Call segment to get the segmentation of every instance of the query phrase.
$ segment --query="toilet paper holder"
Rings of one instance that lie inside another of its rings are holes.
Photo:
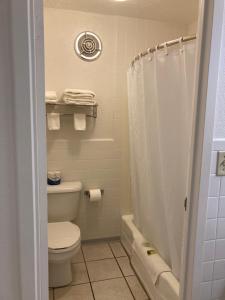
[[[90,191],[89,190],[85,190],[84,193],[85,196],[90,197]],[[104,189],[100,189],[101,193],[102,196],[104,193]]]

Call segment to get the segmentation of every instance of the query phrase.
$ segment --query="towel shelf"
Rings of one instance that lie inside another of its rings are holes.
[[[58,113],[61,115],[72,115],[75,113],[85,113],[87,117],[97,118],[97,112],[98,104],[88,105],[73,104],[59,103],[46,103],[46,112],[48,113],[55,112],[53,113]]]

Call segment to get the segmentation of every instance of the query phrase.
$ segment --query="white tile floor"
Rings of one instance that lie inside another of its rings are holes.
[[[72,261],[73,280],[70,286],[52,289],[49,290],[49,300],[134,300],[150,300],[139,281],[132,267],[131,267],[129,259],[119,240],[115,240],[107,242],[92,242],[84,243],[81,250]]]

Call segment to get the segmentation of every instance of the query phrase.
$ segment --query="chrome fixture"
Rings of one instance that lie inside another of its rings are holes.
[[[47,113],[51,113],[52,112],[61,114],[59,115],[70,116],[74,114],[75,113],[85,113],[86,115],[86,117],[97,118],[97,112],[98,104],[88,105],[69,104],[63,103],[46,103],[46,109]]]

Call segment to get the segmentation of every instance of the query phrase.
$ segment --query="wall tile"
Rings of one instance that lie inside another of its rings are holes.
[[[210,261],[214,260],[215,254],[215,241],[206,241],[204,244],[204,255],[203,257],[204,261]]]
[[[214,136],[213,146],[212,150],[217,151],[224,151],[225,149],[225,140],[224,138],[220,139],[222,138],[215,138]]]
[[[225,279],[221,280],[219,280],[213,281],[212,286],[212,299],[220,298],[224,299],[225,297]]]
[[[220,196],[225,196],[225,177],[223,177],[225,176],[221,177],[221,183]]]
[[[211,164],[210,173],[215,175],[216,174],[217,162],[217,157],[218,153],[217,155],[218,152],[216,151],[212,151],[211,162]]]
[[[217,235],[217,219],[208,219],[206,223],[205,238],[206,242],[208,240],[215,240]]]
[[[216,261],[217,260],[221,259],[225,259],[225,239],[220,239],[222,240],[218,239],[220,240],[216,240],[215,256]]]
[[[214,175],[210,175],[209,190],[209,197],[218,197],[220,192],[220,177]]]
[[[203,264],[203,268],[202,281],[205,282],[211,281],[213,278],[213,261],[209,261],[211,262],[204,262]]]
[[[219,198],[210,197],[208,198],[207,211],[207,218],[210,219],[208,218],[213,218],[213,219],[217,218],[218,210],[218,208]],[[224,210],[225,208],[225,200],[224,202]]]
[[[219,206],[218,217],[223,218],[225,218],[225,197],[220,197],[219,202]]]
[[[202,283],[200,287],[201,293],[201,299],[220,300],[225,299],[225,177],[216,176],[217,150],[223,150],[225,145],[225,141],[216,141],[213,148],[211,162],[209,196],[207,206],[207,216],[205,226],[205,237],[204,252],[202,270]]]
[[[205,282],[200,285],[200,300],[211,300],[212,284],[211,280],[210,282]]]
[[[215,261],[214,265],[213,278],[215,280],[224,279],[225,277],[225,260],[217,260],[219,261]]]
[[[220,218],[218,219],[217,228],[217,239],[225,239],[225,218]]]

